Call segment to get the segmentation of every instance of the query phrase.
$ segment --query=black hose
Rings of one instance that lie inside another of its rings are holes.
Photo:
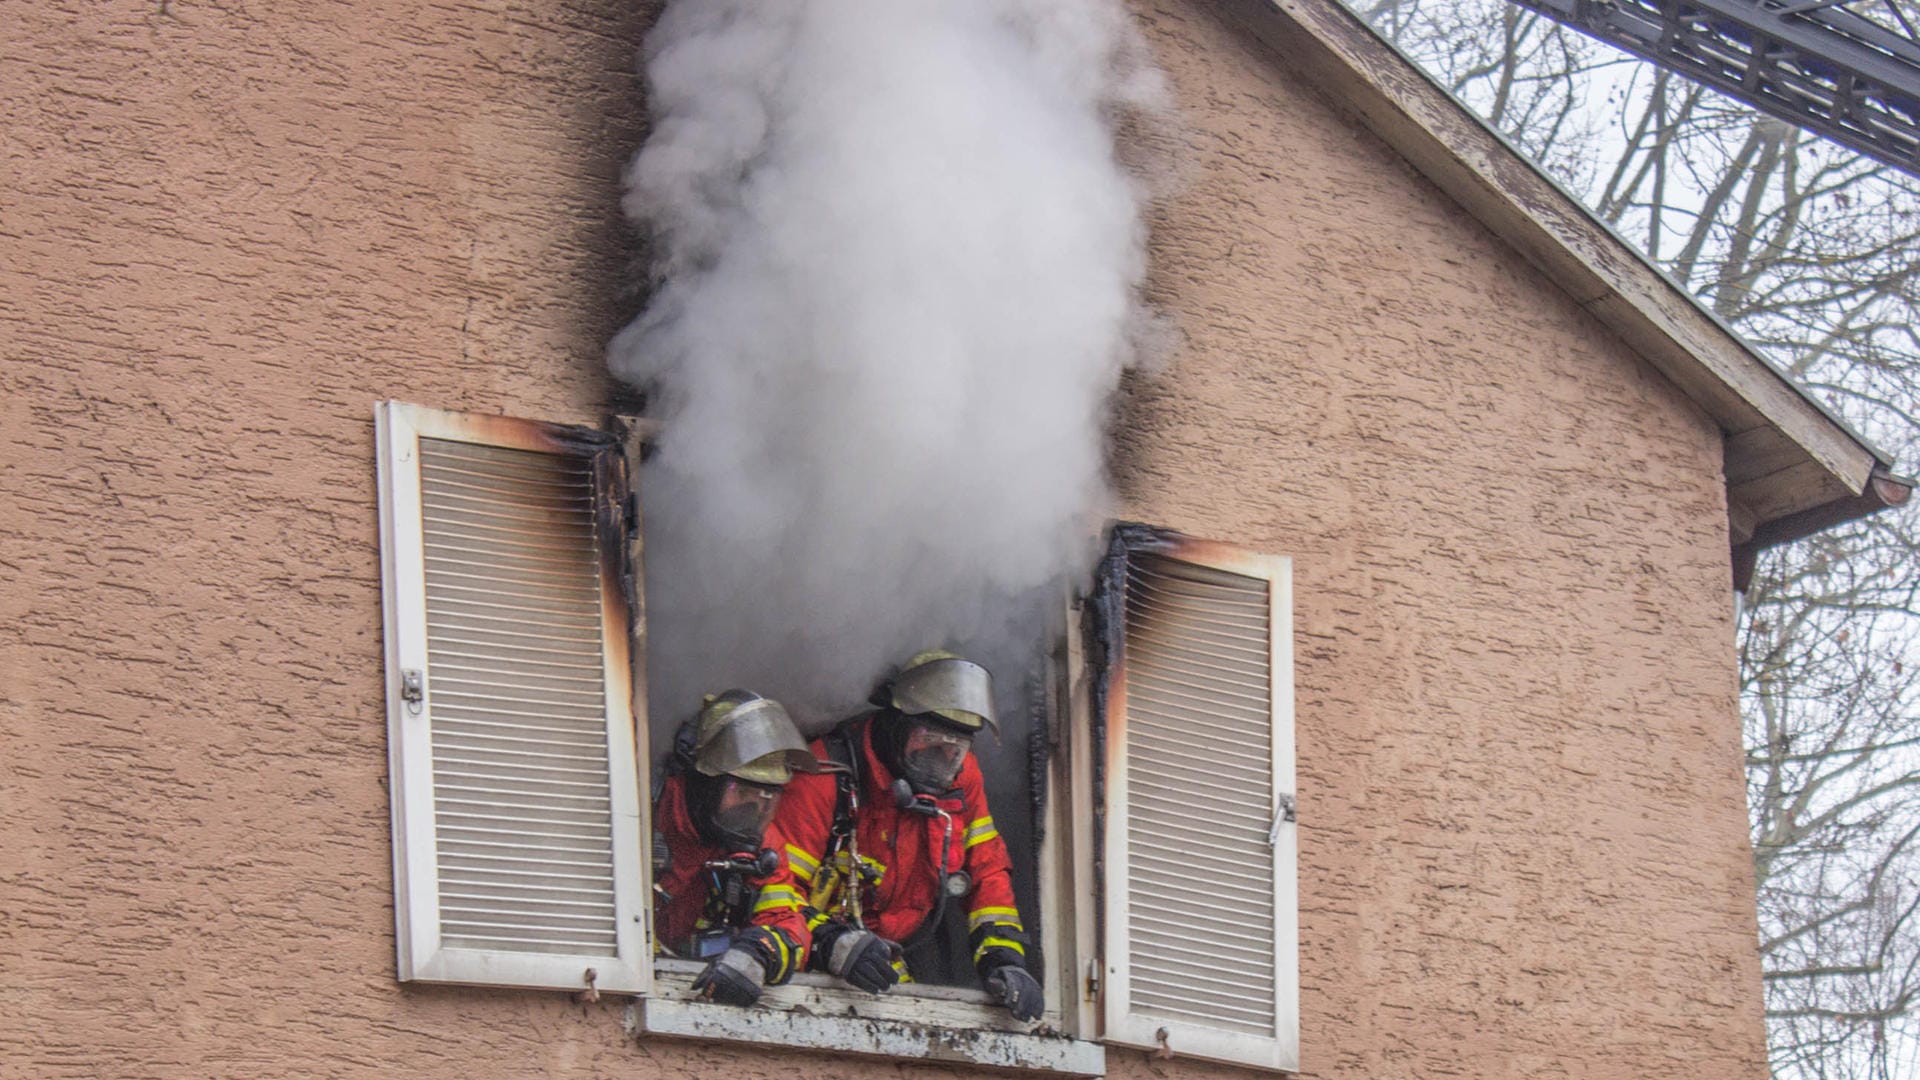
[[[953,820],[950,814],[919,800],[906,780],[896,780],[891,789],[896,805],[899,809],[942,818],[945,826],[937,868],[935,872],[936,904],[931,914],[901,946],[903,951],[917,948],[928,940],[942,922],[948,901],[947,884],[948,873],[946,863],[950,846]]]

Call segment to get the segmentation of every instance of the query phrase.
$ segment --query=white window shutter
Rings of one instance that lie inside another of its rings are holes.
[[[1126,553],[1122,582],[1124,624],[1108,688],[1103,1028],[1106,1041],[1185,1056],[1287,1071],[1299,1070],[1296,863],[1294,794],[1290,561],[1240,552],[1219,544],[1161,537],[1162,542]]]
[[[645,943],[638,778],[626,605],[619,565],[618,515],[605,505],[620,454],[610,438],[586,430],[386,402],[376,406],[399,970],[401,980],[644,993],[652,974]]]

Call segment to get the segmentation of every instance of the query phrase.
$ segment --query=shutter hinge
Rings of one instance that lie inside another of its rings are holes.
[[[1085,983],[1085,1000],[1090,1002],[1098,1000],[1100,985],[1100,973],[1101,961],[1097,958],[1089,961]]]
[[[401,700],[405,703],[409,714],[418,715],[421,711],[424,698],[424,683],[422,673],[416,669],[407,669],[402,672]]]

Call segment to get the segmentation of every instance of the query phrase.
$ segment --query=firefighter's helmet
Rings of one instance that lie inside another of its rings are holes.
[[[935,650],[917,654],[883,687],[875,703],[887,706],[875,744],[889,770],[921,794],[939,794],[952,788],[971,750],[974,736],[985,727],[997,732],[990,675],[984,667],[947,651]]]
[[[914,655],[887,686],[888,704],[903,715],[934,714],[964,730],[978,732],[983,726],[999,734],[994,709],[991,675],[984,667],[945,650],[930,650]]]
[[[821,767],[785,709],[779,703],[746,690],[734,689],[706,698],[694,724],[693,769],[706,776],[729,775],[760,784],[785,785],[794,772],[820,773]]]

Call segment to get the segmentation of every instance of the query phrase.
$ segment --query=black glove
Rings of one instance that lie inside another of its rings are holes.
[[[757,943],[737,942],[727,951],[710,962],[693,983],[693,990],[720,1003],[744,1007],[754,1005],[761,995],[766,976],[766,966]]]
[[[1039,1017],[1043,1009],[1043,992],[1039,983],[1023,968],[1017,965],[1009,964],[992,969],[984,978],[985,989],[991,995],[997,997],[1016,1020],[1030,1021]]]
[[[900,976],[893,963],[901,954],[898,945],[869,931],[843,925],[823,939],[821,931],[817,931],[814,946],[826,971],[843,979],[856,988],[875,994],[883,993],[899,981]]]

